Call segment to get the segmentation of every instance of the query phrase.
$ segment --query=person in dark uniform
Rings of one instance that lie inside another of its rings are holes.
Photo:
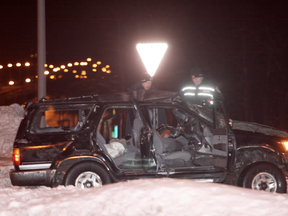
[[[145,73],[141,75],[140,80],[129,88],[128,87],[128,91],[132,91],[149,90],[157,90],[157,89],[153,84],[153,78],[147,73]],[[155,109],[154,112],[157,112],[158,119],[158,123],[159,125],[164,124],[168,123],[167,122],[164,110],[162,109]],[[133,123],[134,115],[131,111],[127,117],[126,126],[126,131],[130,131],[132,127]],[[151,121],[152,123],[152,118]]]
[[[153,85],[152,81],[153,81],[152,77],[147,73],[145,73],[141,75],[140,80],[129,88],[128,87],[128,91],[147,90],[157,90],[157,88]]]
[[[217,87],[210,82],[205,79],[204,75],[199,67],[195,67],[190,70],[191,82],[189,84],[182,88],[181,93],[184,97],[187,100],[201,105],[205,105],[206,102],[210,100],[217,99],[223,99],[222,93],[221,92],[218,87]]]

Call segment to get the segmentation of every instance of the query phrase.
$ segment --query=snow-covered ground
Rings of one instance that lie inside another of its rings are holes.
[[[254,191],[237,187],[213,183],[205,183],[195,182],[191,180],[180,180],[164,178],[162,179],[144,179],[107,185],[102,187],[89,189],[81,189],[70,186],[69,187],[59,186],[55,188],[42,187],[31,189],[33,188],[8,187],[0,189],[0,215],[38,215],[69,215],[73,216],[86,215],[105,215],[109,216],[113,215],[142,216],[193,215],[243,215],[247,216],[252,215],[258,216],[273,215],[281,216],[287,215],[288,207],[288,198],[287,194],[271,194],[266,192]]]
[[[76,216],[83,215],[95,215],[120,216],[124,215],[131,216],[139,216],[196,215],[225,215],[243,215],[247,216],[252,215],[258,216],[273,215],[287,215],[288,211],[288,194],[274,194],[220,184],[212,183],[202,183],[189,180],[167,179],[169,178],[155,179],[144,179],[106,185],[102,187],[82,190],[71,186],[68,187],[60,186],[56,188],[42,187],[22,187],[12,186],[9,177],[9,171],[12,167],[11,154],[13,138],[15,134],[14,130],[7,129],[5,133],[0,133],[0,149],[4,149],[0,154],[0,216],[31,215],[62,215]],[[9,120],[17,125],[18,119],[21,113],[19,106],[14,105],[11,109],[19,109],[19,113],[15,112],[5,112],[10,115]],[[1,126],[9,127],[7,125],[0,122],[0,131],[2,130]],[[2,138],[3,134],[6,134],[4,142]],[[11,113],[16,114],[13,118]],[[2,117],[0,106],[0,116]],[[9,107],[5,107],[6,111]]]

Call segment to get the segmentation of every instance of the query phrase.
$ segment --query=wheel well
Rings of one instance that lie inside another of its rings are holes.
[[[81,164],[81,165],[86,163],[89,164],[93,165],[93,164],[97,165],[95,164],[100,165],[108,174],[111,181],[113,178],[112,179],[109,171],[108,173],[107,167],[103,165],[103,164],[96,161],[88,160],[90,161],[81,161],[76,163],[69,168],[65,174],[63,183],[64,183],[65,186],[66,184],[66,182],[67,178],[72,170],[77,166]]]
[[[264,162],[262,161],[260,162],[256,162],[244,168],[239,176],[237,185],[242,187],[243,186],[243,182],[244,178],[248,171],[255,167],[256,166],[258,166],[260,164],[264,166],[267,165],[273,166],[274,168],[279,170],[282,173],[281,169],[276,165],[272,163],[268,162]]]

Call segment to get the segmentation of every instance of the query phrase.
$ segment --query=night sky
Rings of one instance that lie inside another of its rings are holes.
[[[184,82],[189,78],[188,74],[190,69],[195,66],[199,66],[208,79],[219,86],[225,98],[225,103],[231,118],[257,122],[288,130],[288,89],[287,85],[288,77],[287,73],[288,63],[288,3],[284,0],[217,1],[169,0],[81,0],[46,0],[46,63],[57,65],[75,61],[84,61],[88,56],[111,66],[112,73],[104,79],[93,78],[83,84],[61,81],[48,84],[47,90],[50,94],[71,96],[78,93],[77,86],[89,94],[103,90],[113,92],[125,89],[138,81],[140,74],[146,71],[135,47],[138,42],[166,42],[169,47],[154,77],[154,83],[158,89],[179,91]],[[19,1],[7,0],[0,3],[0,64],[30,61],[37,65],[35,55],[37,51],[37,0],[31,0]],[[12,72],[0,70],[0,81],[1,87],[8,85],[4,81]],[[9,103],[2,99],[1,104]],[[111,90],[106,90],[108,84]],[[63,87],[58,90],[57,86]],[[27,100],[31,99],[26,95]]]

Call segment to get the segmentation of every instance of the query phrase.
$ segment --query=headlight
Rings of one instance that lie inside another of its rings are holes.
[[[288,141],[281,141],[280,143],[282,144],[286,152],[287,150],[288,152]]]

